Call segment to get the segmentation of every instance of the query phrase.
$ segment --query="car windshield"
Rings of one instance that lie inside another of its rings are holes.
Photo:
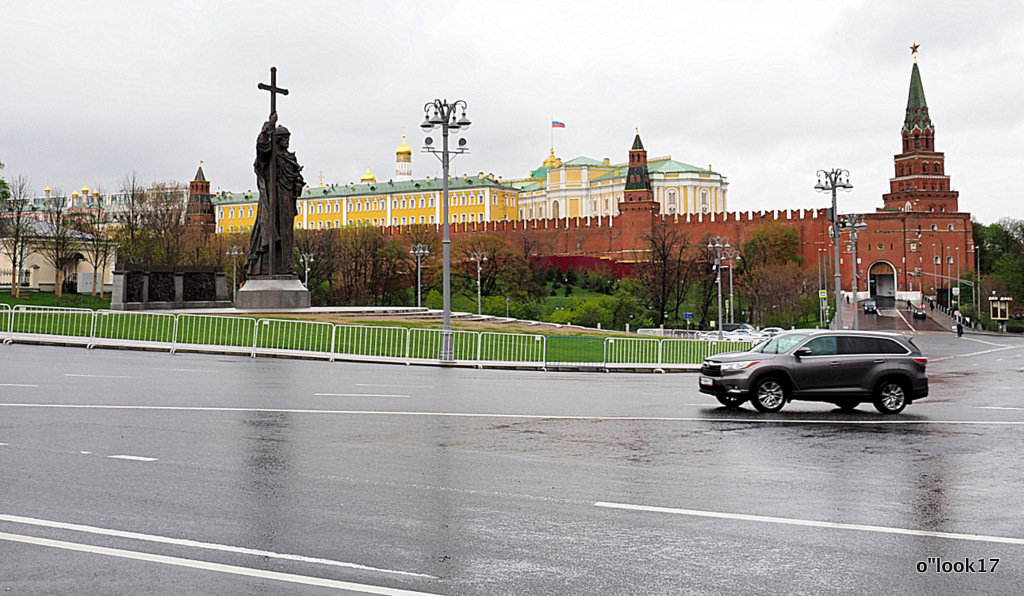
[[[785,353],[807,338],[809,335],[797,333],[789,333],[776,336],[769,340],[753,348],[751,351],[762,353]]]

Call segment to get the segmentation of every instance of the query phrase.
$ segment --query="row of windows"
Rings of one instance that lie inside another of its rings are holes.
[[[929,162],[923,162],[921,174],[927,174],[932,173],[937,174],[941,174],[941,165],[938,161],[931,165]],[[901,176],[914,174],[912,166],[908,166],[900,165],[898,169],[898,175]]]
[[[419,208],[435,208],[435,198],[420,197],[418,201],[414,198],[392,198],[392,209],[398,209],[417,208],[417,202]],[[367,199],[354,201],[348,200],[347,207],[349,212],[357,212],[368,211],[380,211],[386,208],[385,199]],[[321,201],[309,205],[309,214],[340,213],[340,205],[338,201],[332,202]],[[450,196],[452,206],[484,205],[485,198],[483,194],[477,195],[472,195],[465,196]],[[220,208],[219,215],[221,219],[228,218],[243,217],[247,207],[236,207]],[[253,206],[248,206],[247,211],[250,218],[254,217],[254,210]],[[303,212],[303,203],[299,202],[296,209],[301,216]],[[499,205],[498,195],[492,197],[492,205]],[[502,202],[507,206],[509,202],[506,196]]]

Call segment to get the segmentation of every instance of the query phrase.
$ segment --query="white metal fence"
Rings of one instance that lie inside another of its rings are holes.
[[[81,344],[89,347],[100,346],[153,347],[175,351],[259,354],[404,363],[437,363],[441,357],[443,333],[440,329],[340,325],[298,320],[82,309],[0,304],[0,336],[7,344],[13,341]],[[710,355],[726,351],[749,349],[750,343],[654,338],[553,336],[452,330],[453,362],[457,364],[546,368],[632,369],[639,368],[694,368]]]

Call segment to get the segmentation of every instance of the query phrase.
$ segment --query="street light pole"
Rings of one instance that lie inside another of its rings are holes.
[[[420,243],[413,244],[410,253],[416,257],[417,283],[417,307],[422,307],[421,296],[421,259],[429,255],[430,253],[426,244]]]
[[[837,217],[837,189],[848,191],[853,188],[849,181],[849,171],[841,169],[833,169],[828,171],[820,169],[817,173],[818,181],[814,189],[823,192],[831,191],[832,205],[831,209],[832,237],[834,252],[834,267],[836,311],[836,328],[843,329],[842,314],[840,301],[841,287],[841,278],[839,258],[839,231]]]
[[[716,275],[718,306],[717,314],[718,318],[717,327],[717,338],[720,342],[723,339],[722,334],[722,296],[721,273],[721,265],[723,254],[728,252],[732,247],[727,241],[723,244],[721,236],[716,236],[709,241],[707,247],[709,251],[712,251],[715,257],[715,262]]]
[[[240,248],[234,244],[226,254],[232,257],[233,269],[232,282],[233,286],[232,291],[232,301],[236,303],[237,287],[237,257],[245,253]]]
[[[308,277],[310,269],[310,263],[314,261],[314,255],[311,253],[302,253],[300,257],[303,263],[305,272],[305,280],[304,285],[308,290]]]
[[[733,284],[733,274],[734,260],[742,260],[738,249],[734,248],[724,252],[722,255],[729,259],[729,282],[730,286],[729,295],[729,305],[728,310],[730,323],[735,323],[734,316],[735,305],[734,301]]]
[[[474,251],[471,256],[471,260],[476,262],[477,276],[478,311],[478,315],[482,314],[481,301],[481,280],[482,262],[487,260],[487,256],[485,252],[480,252]]]
[[[431,137],[426,137],[424,150],[438,156],[442,164],[442,195],[443,209],[442,224],[443,232],[442,247],[443,269],[443,322],[442,339],[439,360],[443,362],[454,362],[453,337],[451,326],[450,242],[449,223],[449,163],[451,153],[463,153],[467,151],[465,138],[459,140],[459,148],[450,152],[448,144],[449,132],[457,132],[463,128],[467,128],[471,123],[465,115],[466,101],[460,100],[450,103],[445,99],[436,99],[424,105],[425,118],[420,128],[425,132],[429,132],[436,127],[441,127],[443,141],[441,150],[432,147],[433,141]],[[455,113],[461,107],[461,118],[456,119]]]
[[[851,266],[852,280],[851,285],[852,293],[853,329],[859,329],[858,318],[858,300],[857,296],[858,286],[858,275],[856,249],[857,249],[857,229],[867,227],[863,220],[862,216],[851,214],[847,214],[843,219],[840,225],[845,228],[850,228],[851,254]]]

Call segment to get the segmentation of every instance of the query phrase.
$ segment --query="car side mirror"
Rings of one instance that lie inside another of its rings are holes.
[[[811,356],[813,353],[811,349],[806,347],[802,347],[794,351],[794,355],[798,358],[802,357]]]

